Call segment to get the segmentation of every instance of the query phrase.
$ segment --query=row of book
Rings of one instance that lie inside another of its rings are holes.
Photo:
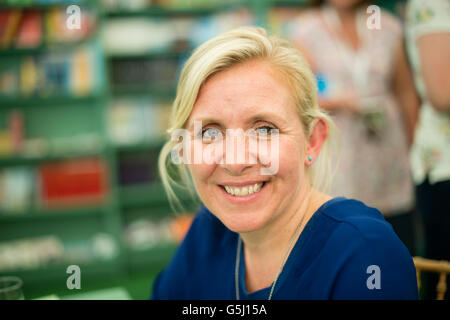
[[[109,116],[109,121],[108,125],[110,138],[113,143],[117,145],[126,145],[144,143],[148,141],[159,141],[163,136],[168,126],[168,122],[170,113],[170,106],[164,101],[159,101],[148,98],[137,98],[119,98],[113,101],[108,110]]]
[[[46,163],[33,167],[28,166],[10,167],[0,171],[0,214],[32,214],[34,210],[45,210],[75,208],[82,206],[97,206],[104,203],[108,195],[108,181],[106,164],[101,159],[95,158],[77,159]]]
[[[26,6],[43,5],[64,4],[72,3],[73,4],[78,4],[86,2],[85,0],[0,0],[0,4],[4,5],[13,6]]]
[[[150,93],[151,90],[156,91],[158,90],[167,91],[175,88],[175,84],[178,72],[180,62],[175,56],[174,58],[161,56],[156,58],[148,58],[132,59],[134,58],[120,59],[111,61],[111,78],[113,85],[113,89],[119,91],[125,88],[140,88],[144,93],[147,89]]]
[[[1,115],[2,119],[0,126],[0,160],[9,159],[14,157],[27,158],[40,158],[56,156],[64,156],[99,153],[103,148],[101,134],[84,132],[86,133],[73,134],[69,136],[59,136],[43,138],[44,137],[27,137],[25,127],[26,120],[30,120],[21,109],[4,110]],[[28,121],[28,126],[30,126],[30,121]],[[52,121],[48,119],[49,124]]]
[[[102,57],[100,48],[94,44],[81,46],[69,53],[54,52],[32,56],[24,56],[19,58],[12,56],[4,56],[0,61],[0,97],[7,98],[16,98],[23,97],[27,98],[38,97],[48,97],[66,95],[66,96],[81,97],[94,94],[100,92],[104,87],[104,72],[102,69]]]
[[[55,235],[49,235],[31,238],[25,238],[0,242],[0,272],[26,270],[43,268],[54,265],[86,264],[98,261],[110,260],[117,257],[120,249],[115,239],[107,233],[97,233],[89,237],[76,239],[63,239]],[[123,231],[123,238],[127,247],[136,251],[152,249],[160,245],[181,243],[193,220],[193,214],[186,213],[172,217],[156,220],[149,218],[138,219],[128,224]]]
[[[12,110],[6,115],[5,120],[5,127],[0,129],[0,157],[15,155],[19,153],[23,150],[24,132],[24,113],[20,110]]]
[[[183,239],[189,228],[193,219],[193,214],[189,213],[183,213],[185,214],[180,214],[174,217],[169,217],[158,220],[147,218],[137,219],[126,226],[124,230],[124,238],[128,247],[134,250],[147,250],[164,243],[180,243]]]
[[[193,48],[220,33],[242,25],[251,25],[255,23],[255,16],[246,8],[238,8],[235,10],[225,11],[203,16],[176,16],[163,19],[159,18],[139,17],[117,17],[111,18],[104,22],[101,35],[106,54],[111,55],[132,55],[156,52],[178,51]]]
[[[102,0],[101,3],[104,9],[112,11],[115,10],[141,10],[153,7],[157,7],[174,9],[197,8],[201,8],[216,7],[221,4],[229,2],[236,2],[236,0],[221,0],[223,1],[215,0]]]
[[[71,21],[69,16],[66,11],[68,6],[55,6],[45,10],[29,9],[0,9],[0,49],[20,48],[27,49],[39,47],[44,45],[63,44],[74,42],[79,42],[89,37],[94,33],[97,23],[97,17],[95,12],[91,9],[86,8],[80,9],[79,19],[75,21],[73,17]]]
[[[0,245],[0,272],[24,270],[43,268],[53,265],[60,265],[81,264],[107,260],[115,258],[118,254],[119,249],[117,243],[111,235],[104,233],[98,233],[87,239],[71,240],[64,241],[58,236],[52,235],[1,242]]]
[[[118,167],[118,174],[119,184],[122,186],[126,186],[142,184],[149,184],[157,180],[156,174],[158,170],[157,168],[158,150],[152,148],[139,152],[123,153],[119,154]]]

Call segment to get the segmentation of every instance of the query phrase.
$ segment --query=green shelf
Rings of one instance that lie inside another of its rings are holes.
[[[27,291],[37,291],[40,287],[45,286],[38,291],[45,291],[45,287],[55,284],[59,285],[62,291],[65,290],[69,291],[66,286],[66,280],[70,275],[66,273],[67,267],[70,265],[75,264],[79,266],[81,271],[81,284],[83,288],[83,283],[96,281],[100,278],[106,279],[107,278],[118,274],[123,270],[119,258],[89,262],[88,263],[82,262],[78,263],[75,261],[64,263],[60,263],[41,267],[33,269],[20,269],[13,271],[0,271],[0,275],[5,276],[18,276],[24,281],[23,289],[25,292],[25,298],[27,298]]]
[[[301,7],[309,4],[311,2],[308,0],[273,0],[268,3],[272,6],[277,6],[296,7]]]
[[[102,156],[102,151],[100,150],[89,152],[76,152],[64,154],[58,154],[38,156],[27,157],[23,156],[16,156],[0,157],[0,167],[10,166],[33,165],[39,163],[46,162],[59,161],[73,159],[89,157],[95,157]]]
[[[135,152],[152,150],[159,149],[162,147],[165,142],[165,141],[161,136],[161,139],[156,139],[154,140],[141,142],[137,143],[120,145],[115,145],[112,147],[116,152],[121,153]]]
[[[60,43],[52,43],[50,44],[44,43],[36,47],[26,48],[14,48],[0,49],[0,57],[8,56],[29,55],[35,55],[44,54],[49,52],[56,53],[54,52],[63,53],[70,52],[75,50],[81,46],[88,43],[97,36],[92,35],[87,38],[76,42]]]
[[[152,96],[160,98],[171,99],[175,96],[176,90],[174,87],[168,86],[163,86],[129,85],[113,85],[112,90],[112,94],[118,96]]]
[[[197,16],[208,15],[222,11],[225,8],[219,7],[209,7],[187,8],[166,8],[153,6],[155,7],[151,7],[137,10],[118,10],[104,11],[103,14],[104,16],[109,18],[122,17],[160,17],[183,16]]]
[[[85,207],[62,209],[53,209],[43,210],[31,209],[24,213],[11,212],[0,210],[0,223],[14,222],[15,223],[19,222],[44,221],[57,219],[64,220],[69,219],[88,218],[92,217],[96,218],[106,211],[106,208],[100,206],[96,207]]]
[[[55,107],[63,106],[81,104],[89,104],[96,103],[100,101],[104,98],[102,94],[94,94],[92,95],[82,96],[78,97],[69,95],[54,95],[47,97],[0,97],[0,109],[5,108],[31,107],[33,106],[38,107],[43,105],[48,106],[57,106]]]
[[[93,0],[75,1],[66,0],[66,1],[62,0],[61,1],[57,1],[46,3],[35,3],[37,2],[29,3],[8,3],[7,1],[3,1],[0,5],[0,10],[3,9],[31,9],[29,8],[38,9],[46,9],[55,7],[68,6],[74,4],[81,6],[91,5],[95,5],[97,1]]]
[[[106,53],[106,57],[110,60],[131,59],[146,59],[169,58],[178,58],[189,55],[193,49],[185,49],[187,50],[177,51],[170,50],[164,51],[166,50],[158,51],[152,51],[140,53],[121,54],[109,53],[111,54]]]
[[[153,217],[157,216],[159,211],[167,213],[172,212],[168,199],[163,186],[161,182],[152,182],[154,183],[140,184],[128,186],[123,186],[119,188],[119,202],[122,209],[152,208],[154,212]],[[198,203],[192,199],[188,193],[177,190],[176,192],[179,199],[182,203],[184,207],[184,210],[194,212],[199,211]],[[156,208],[165,209],[162,211]]]
[[[139,269],[147,268],[156,269],[156,270],[164,268],[170,261],[173,255],[178,247],[178,244],[174,243],[164,243],[148,249],[143,250],[139,250],[128,248],[126,254],[130,269],[133,269],[130,271],[135,271]]]
[[[154,183],[142,184],[127,186],[121,186],[119,190],[120,198],[120,204],[123,208],[127,208],[147,206],[153,205],[159,203],[167,203],[167,198],[161,183],[155,182]]]

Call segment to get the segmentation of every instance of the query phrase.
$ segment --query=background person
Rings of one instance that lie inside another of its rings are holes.
[[[319,98],[320,107],[330,111],[342,137],[342,145],[338,169],[332,188],[332,195],[341,195],[358,199],[371,206],[378,208],[392,225],[402,241],[406,244],[412,254],[415,254],[415,236],[413,214],[414,204],[413,189],[408,158],[408,146],[412,141],[419,103],[404,51],[402,27],[399,20],[382,9],[380,19],[380,29],[368,29],[367,22],[369,16],[366,12],[369,2],[357,0],[329,0],[315,2],[316,6],[301,14],[295,24],[293,39],[300,50],[306,57],[318,79],[320,93]]]
[[[423,220],[425,239],[425,258],[450,260],[450,113],[450,0],[423,1],[415,0],[409,2],[407,13],[407,46],[414,73],[416,86],[422,100],[418,125],[411,153],[411,166],[416,189],[417,204]],[[429,274],[424,278],[424,298],[435,298],[437,275]],[[450,282],[448,278],[447,287],[450,288]],[[448,291],[445,299],[449,299]]]

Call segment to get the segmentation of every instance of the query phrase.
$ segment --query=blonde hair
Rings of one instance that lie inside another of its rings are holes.
[[[173,103],[168,132],[169,136],[176,130],[184,127],[192,111],[201,87],[209,77],[233,66],[250,60],[259,59],[269,62],[272,67],[283,75],[292,91],[294,100],[307,137],[311,134],[316,119],[321,118],[326,122],[329,130],[329,136],[313,166],[310,167],[310,173],[311,183],[314,188],[321,190],[327,189],[331,181],[331,140],[335,127],[331,119],[323,110],[319,109],[317,98],[317,91],[315,78],[307,63],[298,51],[286,40],[276,37],[267,35],[266,31],[262,28],[246,26],[237,28],[219,35],[203,44],[195,50],[183,67],[178,83],[176,97]],[[196,199],[195,189],[188,170],[184,164],[176,165],[170,160],[171,151],[178,142],[169,139],[161,149],[158,165],[161,178],[172,208],[176,205],[183,208],[173,188],[178,187],[186,190],[192,197]]]

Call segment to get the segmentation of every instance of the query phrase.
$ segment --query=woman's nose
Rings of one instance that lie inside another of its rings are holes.
[[[230,164],[224,163],[225,164],[221,164],[221,166],[227,173],[228,174],[232,176],[239,176],[244,174],[251,169],[252,165],[253,167],[254,165],[248,163],[238,164],[239,163],[234,164]]]
[[[226,170],[228,174],[233,175],[240,175],[253,167],[257,166],[258,162],[256,153],[251,151],[249,147],[248,141],[243,142],[245,143],[238,144],[230,148],[230,144],[225,148],[220,164],[224,170]]]

